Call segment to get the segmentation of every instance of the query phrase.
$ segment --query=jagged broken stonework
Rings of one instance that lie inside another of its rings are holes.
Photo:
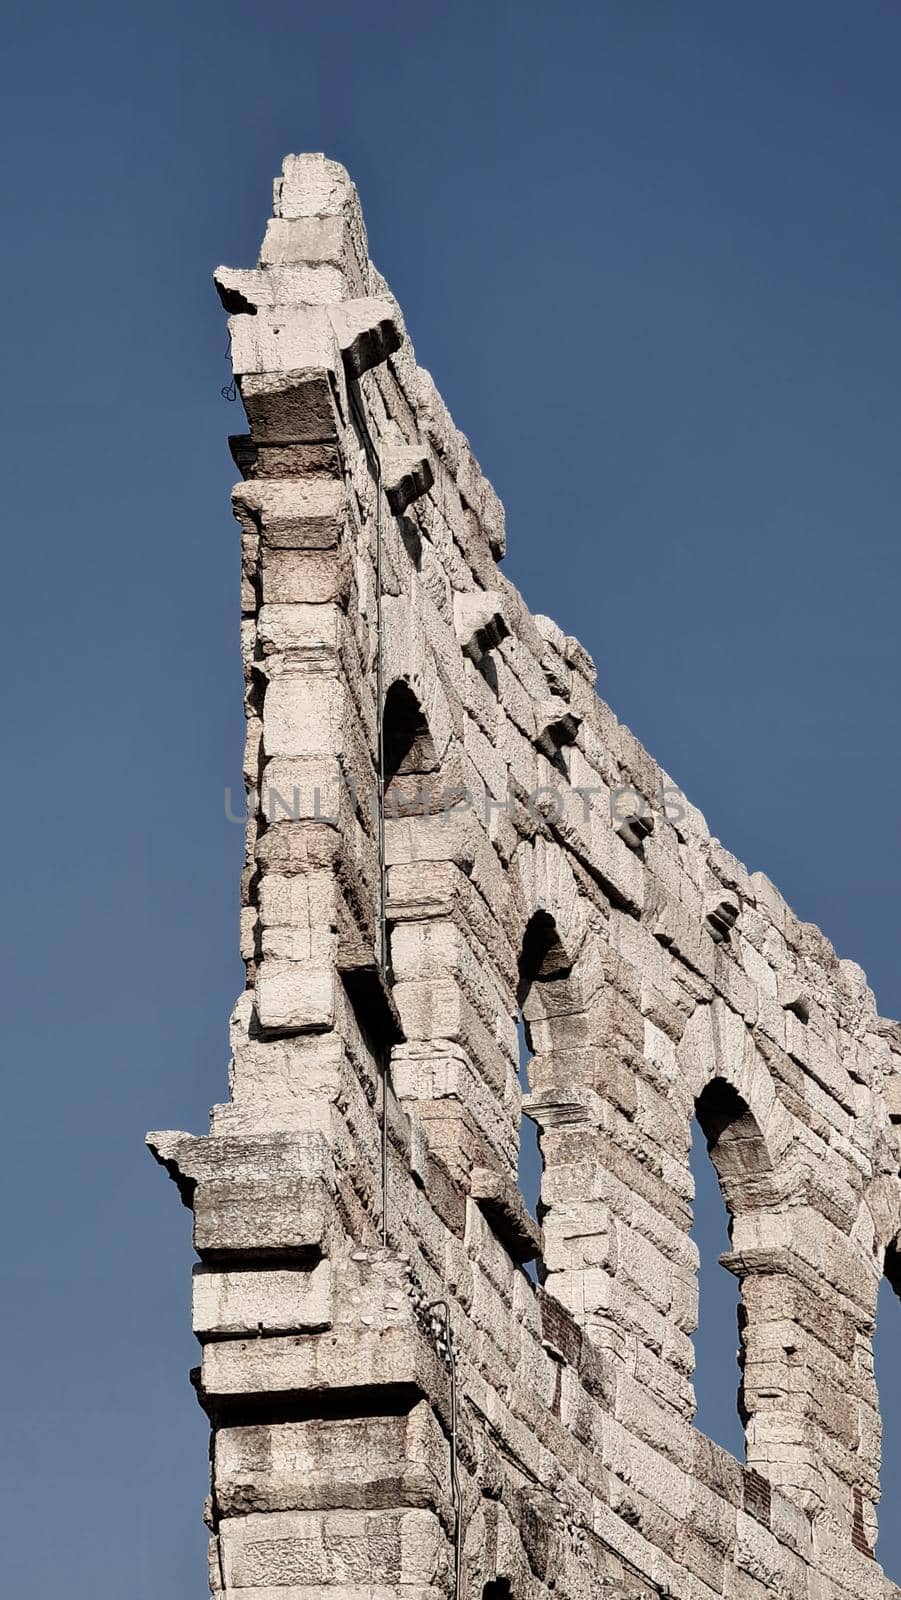
[[[241,531],[249,807],[242,921],[248,985],[233,1014],[229,1103],[214,1108],[209,1136],[158,1132],[149,1141],[195,1215],[194,1325],[203,1350],[196,1391],[211,1421],[211,1587],[232,1600],[551,1600],[649,1596],[868,1600],[899,1594],[873,1560],[881,1441],[871,1344],[879,1280],[899,1272],[901,1030],[878,1017],[863,974],[710,836],[702,818],[594,692],[595,668],[580,643],[528,609],[497,568],[505,547],[503,510],[408,342],[399,309],[370,260],[356,194],[343,168],[318,155],[287,158],[256,270],[217,273],[249,435],[232,441],[243,479],[233,496]],[[728,1267],[740,1278],[746,1466],[694,1430],[692,1370],[698,1287],[688,1155],[694,1115],[704,1127],[733,1225]],[[538,1228],[516,1190],[521,1115],[538,1124],[543,1168]],[[523,1011],[532,1052],[527,1097],[519,1090],[517,1017]]]

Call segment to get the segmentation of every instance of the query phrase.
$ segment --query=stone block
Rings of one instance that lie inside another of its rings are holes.
[[[339,480],[318,477],[280,480],[252,480],[238,484],[232,492],[232,501],[237,519],[259,534],[265,544],[278,549],[331,549],[336,547],[342,538],[348,514],[345,485]]]
[[[396,303],[387,297],[367,297],[344,301],[330,308],[329,315],[348,375],[357,380],[371,368],[385,361],[401,347],[403,340],[403,325]]]
[[[476,662],[497,647],[510,631],[503,611],[503,599],[498,591],[471,591],[454,596],[454,625],[457,638],[464,653]]]
[[[435,481],[430,458],[418,445],[407,447],[394,447],[384,452],[381,464],[382,482],[392,513],[399,517],[410,505],[427,493]]]
[[[331,1320],[331,1284],[329,1263],[324,1261],[308,1270],[273,1267],[266,1269],[221,1270],[203,1266],[195,1267],[193,1278],[193,1331],[203,1339],[327,1328]]]
[[[285,960],[267,956],[259,965],[255,990],[255,1008],[261,1029],[270,1032],[295,1032],[327,1029],[334,1025],[336,1015],[335,987],[336,979],[334,969],[330,964],[317,965],[301,960]]]
[[[541,1229],[526,1210],[521,1197],[506,1173],[501,1170],[479,1167],[473,1169],[470,1182],[470,1194],[513,1259],[520,1262],[532,1260],[541,1255]]]
[[[396,1390],[400,1399],[416,1392],[444,1410],[446,1387],[436,1355],[411,1320],[406,1326],[370,1330],[360,1324],[323,1334],[212,1341],[204,1345],[199,1391],[202,1402],[213,1414],[238,1414],[254,1396],[321,1395],[328,1391]],[[385,1394],[383,1404],[390,1406],[393,1396]]]
[[[405,1506],[426,1508],[438,1512],[446,1522],[450,1508],[448,1445],[427,1403],[421,1402],[401,1415],[309,1419],[301,1422],[221,1428],[215,1436],[214,1477],[217,1506],[223,1517],[286,1510],[327,1511],[337,1504],[354,1511],[382,1510]]]
[[[394,1586],[417,1585],[424,1587],[443,1579],[448,1563],[447,1539],[436,1516],[426,1510],[391,1510],[361,1513],[353,1511],[251,1513],[243,1517],[222,1519],[219,1535],[222,1566],[227,1590],[241,1592],[276,1590],[287,1595],[294,1587],[308,1594],[328,1592],[372,1594],[381,1586],[390,1591]]]
[[[242,1256],[250,1258],[315,1257],[327,1250],[331,1239],[338,1234],[338,1222],[333,1199],[322,1181],[262,1177],[255,1179],[208,1180],[197,1186],[194,1204],[194,1246],[201,1258],[212,1260]]]

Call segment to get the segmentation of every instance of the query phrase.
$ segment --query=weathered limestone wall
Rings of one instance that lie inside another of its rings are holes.
[[[241,535],[249,809],[241,926],[248,985],[233,1014],[229,1102],[214,1108],[210,1135],[152,1134],[149,1142],[195,1213],[195,1327],[203,1350],[196,1391],[211,1420],[211,1587],[234,1600],[408,1600],[647,1596],[859,1600],[900,1594],[872,1560],[881,1436],[870,1343],[881,1274],[895,1275],[900,1223],[901,1029],[878,1018],[864,975],[709,834],[703,818],[595,694],[595,668],[580,643],[528,609],[497,568],[504,551],[504,512],[406,338],[400,311],[370,260],[356,193],[342,168],[318,155],[287,158],[256,270],[217,273],[250,434],[231,442],[243,479],[233,494]],[[697,1276],[688,1147],[699,1115],[734,1224],[729,1266],[741,1281],[745,1466],[692,1428]],[[516,1192],[522,1113],[538,1123],[543,1170],[539,1229]],[[533,1054],[527,1099],[519,1091],[517,1017],[523,1011]]]

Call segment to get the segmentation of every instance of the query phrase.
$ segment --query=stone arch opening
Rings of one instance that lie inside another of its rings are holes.
[[[573,964],[563,945],[554,918],[545,910],[537,910],[530,918],[524,933],[519,960],[517,998],[519,1005],[523,1007],[534,984],[556,981],[569,977]]]
[[[532,1028],[554,1014],[556,997],[546,986],[559,983],[570,976],[572,964],[560,938],[554,918],[545,910],[537,910],[530,918],[525,928],[518,962],[516,995],[519,1044],[519,1084],[526,1101],[520,1123],[520,1130],[517,1184],[528,1211],[536,1219],[540,1216],[542,1164],[538,1124],[529,1114],[527,1097],[534,1086],[531,1064],[536,1052]]]
[[[567,1056],[583,1023],[580,985],[574,955],[556,919],[548,910],[534,909],[524,929],[517,966],[516,996],[520,1043],[520,1086],[523,1096],[519,1144],[518,1185],[527,1210],[543,1224],[552,1206],[545,1190],[545,1144],[566,1119],[572,1094],[568,1079]],[[546,1283],[548,1263],[545,1250],[537,1275]]]
[[[777,1198],[771,1155],[757,1118],[735,1084],[718,1075],[706,1083],[695,1099],[695,1120],[710,1160],[706,1168],[696,1140],[691,1163],[696,1184],[693,1233],[700,1255],[698,1327],[695,1332],[697,1425],[737,1457],[746,1454],[757,1413],[771,1411],[774,1403],[785,1403],[795,1351],[791,1343],[779,1346],[779,1377],[774,1383],[773,1342],[768,1326],[772,1323],[772,1278],[759,1270],[753,1257],[733,1249],[737,1224],[746,1231],[753,1213],[773,1207]],[[735,1369],[723,1361],[723,1345],[737,1324],[738,1336]],[[730,1287],[726,1273],[734,1274],[734,1287]],[[711,1181],[710,1167],[715,1174],[716,1189]]]
[[[385,698],[384,734],[386,905],[391,988],[404,1036],[391,1052],[391,1081],[398,1100],[417,1123],[428,1150],[465,1191],[501,1178],[512,1190],[518,1130],[515,1108],[507,1091],[516,1051],[510,996],[512,974],[501,974],[485,945],[486,887],[474,869],[476,857],[484,866],[479,816],[460,802],[460,770],[430,723],[433,700],[420,701],[417,680],[401,674],[392,681]],[[486,1211],[495,1209],[496,1196],[481,1195]]]
[[[537,1220],[539,1215],[542,1165],[537,1125],[524,1110],[520,1118],[519,1139],[516,1178],[517,1187],[527,1210],[531,1216]],[[532,1057],[527,1028],[522,1012],[517,1010],[518,1059],[518,1079],[521,1092],[524,1098],[530,1093],[529,1068]]]
[[[435,795],[439,766],[435,745],[422,705],[408,682],[401,678],[391,684],[385,697],[383,716],[384,804],[386,817],[395,818],[407,815],[423,815],[435,808]]]
[[[722,1255],[731,1249],[733,1216],[725,1196],[721,1175],[713,1152],[721,1139],[720,1159],[727,1158],[732,1126],[741,1119],[740,1113],[730,1122],[730,1111],[738,1112],[730,1086],[718,1080],[706,1087],[696,1103],[693,1121],[690,1164],[694,1185],[692,1236],[698,1252],[698,1314],[693,1340],[695,1352],[695,1426],[739,1459],[744,1455],[744,1418],[741,1413],[741,1370],[736,1339],[741,1320],[741,1301],[738,1280],[722,1267]]]
[[[730,1218],[759,1207],[773,1198],[772,1166],[768,1150],[755,1116],[735,1086],[723,1077],[716,1077],[707,1083],[695,1101],[695,1113],[718,1177],[724,1201]]]
[[[341,769],[353,802],[355,849],[340,875],[340,900],[336,913],[339,938],[339,969],[364,1041],[377,1057],[400,1038],[398,1017],[388,998],[394,975],[394,924],[400,919],[388,904],[389,858],[400,871],[403,860],[411,858],[411,825],[413,854],[419,846],[417,820],[428,813],[430,791],[439,767],[434,741],[421,703],[405,676],[394,679],[384,698],[379,739],[380,778],[364,794],[355,779],[348,779],[346,767]],[[403,907],[406,890],[401,883],[395,901]]]

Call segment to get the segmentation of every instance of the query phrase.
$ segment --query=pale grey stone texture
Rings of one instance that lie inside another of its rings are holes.
[[[230,1600],[451,1600],[460,1527],[460,1600],[476,1600],[496,1578],[519,1600],[757,1600],[886,1600],[899,1594],[874,1562],[881,1429],[870,1348],[880,1276],[901,1243],[901,1027],[878,1016],[863,973],[711,836],[702,816],[595,693],[596,666],[579,642],[527,607],[497,567],[505,546],[504,510],[408,340],[400,310],[369,258],[358,196],[343,167],[321,155],[287,157],[256,269],[216,272],[250,433],[232,442],[244,479],[232,496],[241,539],[248,819],[240,930],[248,983],[232,1018],[228,1101],[214,1108],[210,1135],[153,1134],[148,1141],[195,1215],[194,1325],[203,1346],[197,1393],[212,1422],[210,1588]],[[692,1427],[697,1276],[688,1149],[696,1107],[734,1224],[726,1265],[740,1279],[747,1464],[736,1462]],[[515,1183],[522,1115],[538,1125],[542,1166],[539,1220],[528,1216]],[[456,1362],[458,1525],[455,1520],[447,1314]],[[531,1044],[527,1094],[519,1083],[518,1014]],[[380,749],[385,759],[386,815],[378,815]]]

